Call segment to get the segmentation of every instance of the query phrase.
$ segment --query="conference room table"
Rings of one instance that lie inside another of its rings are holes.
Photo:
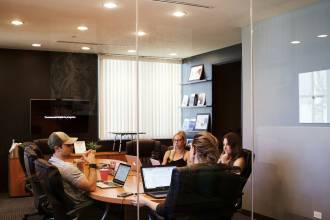
[[[142,179],[140,175],[138,178],[135,171],[130,171],[130,172],[123,187],[111,188],[103,189],[98,187],[97,186],[95,191],[94,192],[90,192],[89,196],[94,200],[103,202],[107,204],[132,205],[131,204],[131,203],[136,196],[137,192],[137,182],[139,185],[139,195],[156,202],[159,203],[165,200],[163,199],[156,199],[144,194],[143,193],[143,188]],[[125,192],[129,192],[134,194],[133,195],[126,197],[118,197],[119,193],[120,194]],[[107,216],[110,210],[109,209],[109,205],[107,205],[102,220]],[[107,160],[101,159],[102,160],[98,159],[96,163],[105,163],[106,161]],[[109,175],[108,181],[111,181],[113,178],[113,176]],[[99,170],[97,170],[98,174],[97,175],[97,179],[100,180]]]

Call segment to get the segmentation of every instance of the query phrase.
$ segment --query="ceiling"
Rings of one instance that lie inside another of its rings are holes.
[[[179,4],[150,0],[138,0],[138,17],[135,12],[136,7],[135,0],[112,0],[119,6],[115,9],[107,9],[103,7],[104,0],[0,0],[0,48],[42,50],[76,52],[82,52],[81,47],[86,46],[91,48],[88,53],[129,55],[128,50],[135,49],[136,38],[135,31],[137,18],[139,30],[146,32],[146,36],[138,37],[139,55],[155,57],[161,57],[184,58],[236,44],[241,42],[240,28],[249,25],[249,0],[185,0],[179,1],[165,0],[175,2]],[[254,19],[259,20],[274,16],[316,2],[316,0],[254,0]],[[175,10],[182,10],[186,12],[186,16],[178,18],[171,15]],[[14,26],[9,23],[14,19],[20,19],[25,23],[20,26]],[[86,25],[89,30],[82,32],[76,29],[81,25]],[[185,5],[181,3],[198,4],[209,8]],[[42,47],[36,48],[32,47],[31,43],[41,43]],[[177,53],[171,57],[169,53]]]

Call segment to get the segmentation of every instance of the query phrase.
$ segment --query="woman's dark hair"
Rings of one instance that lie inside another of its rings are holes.
[[[219,148],[218,150],[219,144],[217,138],[210,133],[208,132],[201,132],[197,134],[196,134],[192,142],[192,147],[196,148],[195,149],[195,153],[199,160],[200,161],[204,163],[217,163],[217,161],[219,157]]]
[[[232,161],[234,161],[242,155],[242,148],[241,139],[239,135],[233,132],[228,132],[230,133],[225,134],[223,138],[223,139],[227,139],[227,142],[230,147],[231,147],[232,153]]]

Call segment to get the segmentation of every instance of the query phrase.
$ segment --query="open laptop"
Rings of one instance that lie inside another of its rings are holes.
[[[165,198],[167,195],[170,186],[172,173],[173,169],[177,167],[174,166],[154,166],[150,167],[142,167],[141,169],[143,184],[144,189],[144,193],[151,196],[151,197],[158,198]]]
[[[133,171],[137,171],[138,168],[139,170],[142,166],[141,162],[139,161],[141,160],[138,160],[138,164],[136,164],[136,162],[137,156],[127,155],[125,155],[127,162],[127,163],[131,165],[131,170]]]
[[[127,164],[120,163],[118,166],[118,168],[114,177],[112,181],[108,182],[97,182],[97,186],[101,188],[115,188],[124,186],[126,180],[128,176],[129,172],[131,168],[131,166]]]

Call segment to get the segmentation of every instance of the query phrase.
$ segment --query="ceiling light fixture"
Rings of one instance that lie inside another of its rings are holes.
[[[39,43],[33,43],[32,46],[35,47],[41,47],[41,44]]]
[[[319,38],[324,38],[328,37],[328,34],[322,34],[320,35],[316,36]]]
[[[80,48],[83,50],[90,50],[90,47],[84,46]]]
[[[296,41],[292,41],[289,43],[296,45],[296,44],[300,44],[301,42],[302,41],[294,40]]]
[[[82,26],[78,26],[77,29],[81,31],[87,31],[88,29],[88,27],[83,25]]]
[[[23,24],[24,23],[20,20],[14,19],[16,20],[12,20],[11,23],[12,25],[19,26]]]
[[[177,54],[175,53],[171,53],[168,55],[173,56],[177,56]]]
[[[187,13],[183,11],[177,11],[173,13],[173,16],[178,17],[182,17],[186,15],[187,15]]]
[[[138,31],[138,36],[145,36],[146,34],[146,33],[142,31]]]
[[[128,53],[135,53],[137,51],[135,50],[132,49],[128,50]]]
[[[119,6],[115,3],[111,2],[107,2],[103,4],[104,7],[109,9],[113,9],[118,7]]]

